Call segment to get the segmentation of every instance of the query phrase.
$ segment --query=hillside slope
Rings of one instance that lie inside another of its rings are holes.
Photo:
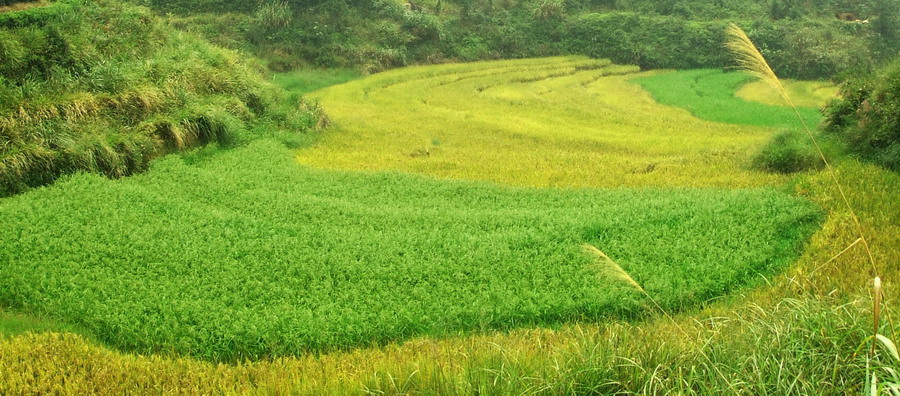
[[[164,153],[211,142],[228,143],[237,141],[261,123],[293,126],[300,129],[315,122],[306,112],[296,112],[289,117],[281,108],[278,89],[264,81],[259,67],[246,61],[235,52],[216,47],[193,35],[173,29],[148,9],[112,0],[62,0],[43,7],[0,14],[0,139],[0,197],[50,182],[61,175],[81,171],[96,171],[111,177],[119,177],[143,170],[151,159]]]

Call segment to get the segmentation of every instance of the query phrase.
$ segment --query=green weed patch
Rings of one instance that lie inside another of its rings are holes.
[[[502,329],[650,312],[645,300],[627,286],[606,277],[603,268],[582,253],[579,244],[592,243],[614,257],[668,309],[684,308],[723,294],[792,261],[819,219],[812,205],[772,190],[545,190],[504,187],[474,182],[450,182],[389,173],[366,174],[311,170],[295,164],[290,150],[266,140],[211,156],[174,156],[157,161],[149,173],[113,182],[96,175],[78,175],[31,193],[0,201],[0,304],[65,320],[118,347],[140,351],[172,351],[214,360],[283,355],[385,342],[422,334],[439,335],[471,330]]]

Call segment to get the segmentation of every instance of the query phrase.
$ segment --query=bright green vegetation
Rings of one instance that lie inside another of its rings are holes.
[[[736,96],[734,92],[753,78],[743,73],[727,73],[720,70],[686,70],[632,79],[649,91],[657,101],[663,104],[685,108],[695,116],[707,120],[734,124],[802,130],[802,126],[791,108],[774,106],[745,100]],[[814,128],[821,122],[821,116],[817,108],[799,108],[800,114],[810,128]]]
[[[828,107],[825,146],[844,144],[858,157],[887,167],[897,159],[897,66],[873,74],[873,68],[900,53],[900,1],[812,0],[525,0],[505,3],[488,0],[126,0],[69,0],[16,3],[0,0],[0,176],[0,196],[87,170],[115,178],[153,167],[150,173],[117,181],[82,173],[0,204],[0,394],[749,394],[858,394],[868,387],[867,373],[874,369],[886,393],[900,363],[882,343],[871,358],[865,353],[872,330],[872,276],[885,278],[886,302],[879,333],[895,339],[900,250],[900,174],[830,154],[876,260],[874,270],[859,243],[837,256],[858,237],[855,223],[797,125],[782,124],[778,106],[758,83],[736,84],[729,76],[650,72],[583,58],[534,59],[399,70],[338,85],[374,72],[404,65],[578,54],[648,69],[722,68],[733,62],[722,49],[722,27],[733,21],[745,28],[781,77],[843,80],[854,69],[866,76],[845,84],[844,99]],[[679,326],[577,248],[587,241],[610,253],[669,310]],[[818,108],[825,93],[812,82],[790,82],[787,88],[802,107]],[[338,127],[322,135],[297,132],[328,124],[309,94],[327,96]],[[662,105],[636,81],[644,77],[676,80],[661,85],[674,102]],[[720,121],[722,109],[752,102],[765,125],[752,118]],[[502,184],[545,187],[638,187],[642,189],[522,189]],[[155,157],[208,143],[214,146],[149,163]],[[273,135],[296,152],[267,139],[242,147],[243,143]],[[224,365],[208,361],[274,356]],[[828,213],[819,227],[817,206]]]
[[[630,82],[638,68],[578,57],[567,57],[419,67],[394,70],[313,93],[327,109],[334,125],[314,147],[299,151],[299,162],[323,168],[366,170],[390,169],[448,178],[478,179],[525,186],[724,186],[735,187],[767,184],[779,180],[776,176],[749,170],[750,153],[772,138],[772,130],[745,126],[731,126],[700,120],[681,109],[660,105],[638,85]],[[782,114],[784,108],[757,104],[765,114]]]
[[[275,74],[272,81],[283,88],[295,98],[297,98],[314,91],[330,86],[339,84],[357,79],[361,77],[360,73],[356,70],[352,69],[300,69],[289,72]]]
[[[363,174],[310,170],[296,164],[290,150],[268,140],[212,156],[171,157],[157,161],[149,173],[114,182],[94,175],[74,176],[47,188],[0,202],[0,262],[0,302],[7,306],[51,315],[83,327],[115,346],[144,351],[175,351],[211,360],[290,354],[383,342],[421,334],[443,335],[460,330],[505,328],[646,313],[645,301],[630,287],[608,277],[604,269],[581,252],[580,243],[593,243],[615,258],[669,309],[682,309],[728,292],[761,274],[769,274],[794,259],[819,217],[813,206],[773,190],[551,190],[519,189],[467,182],[451,182],[391,174]]]
[[[792,102],[798,107],[821,108],[830,100],[837,98],[839,87],[830,82],[812,81],[782,80],[782,83]],[[735,92],[735,96],[744,100],[757,102],[769,105],[782,106],[789,106],[767,83],[757,80],[744,84]]]
[[[265,82],[258,67],[238,54],[211,45],[192,35],[175,30],[147,9],[111,0],[61,0],[48,6],[0,15],[0,178],[0,197],[51,182],[61,175],[81,171],[94,171],[112,177],[125,176],[145,169],[151,159],[166,153],[210,142],[231,143],[260,132],[254,129],[264,125],[267,131],[284,126],[300,131],[316,123],[316,117],[283,100],[275,87]]]
[[[782,275],[767,278],[771,285],[710,304],[709,308],[674,315],[682,330],[665,319],[632,322],[604,321],[595,325],[584,323],[556,328],[520,329],[469,336],[422,339],[387,346],[224,365],[182,357],[124,354],[71,334],[33,334],[0,340],[0,393],[51,393],[55,390],[73,394],[173,393],[356,394],[362,389],[375,394],[510,394],[540,390],[552,394],[643,394],[665,391],[687,394],[731,394],[736,389],[743,394],[860,394],[866,385],[865,368],[869,366],[897,367],[886,349],[879,346],[875,359],[869,363],[865,353],[855,353],[872,331],[869,264],[859,245],[834,261],[828,261],[857,237],[827,173],[796,176],[796,193],[817,203],[828,212],[827,220],[806,245],[803,255]],[[861,220],[884,279],[898,279],[900,267],[889,264],[900,260],[900,175],[875,166],[846,161],[839,164],[838,173]],[[887,282],[888,317],[893,318],[898,289]],[[890,335],[900,328],[883,317],[881,334]]]

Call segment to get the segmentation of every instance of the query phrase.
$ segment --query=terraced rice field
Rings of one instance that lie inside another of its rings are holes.
[[[786,178],[747,170],[748,157],[775,133],[775,126],[743,125],[705,120],[691,112],[706,108],[701,94],[686,102],[694,110],[662,105],[640,85],[685,80],[682,73],[646,72],[606,61],[571,57],[408,68],[379,74],[315,92],[336,124],[313,145],[293,151],[270,139],[232,150],[208,149],[158,160],[149,173],[117,181],[82,174],[0,203],[0,262],[0,305],[24,312],[37,313],[77,326],[110,345],[139,352],[173,352],[213,361],[293,355],[401,341],[409,338],[631,318],[653,312],[645,298],[607,272],[608,264],[584,254],[580,245],[590,243],[613,257],[668,310],[688,309],[777,272],[795,260],[822,217],[816,206],[775,189]],[[756,103],[775,120],[785,109]],[[729,85],[730,101],[741,102]],[[733,78],[704,71],[711,78]]]
[[[506,184],[546,187],[596,186],[663,186],[746,187],[777,183],[781,178],[747,169],[748,158],[775,133],[771,123],[760,127],[706,121],[681,108],[659,104],[639,83],[658,81],[669,84],[684,81],[681,74],[660,72],[639,73],[635,67],[614,65],[606,61],[571,57],[409,68],[387,72],[313,93],[328,110],[335,126],[313,148],[300,151],[298,161],[315,167],[360,170],[397,170],[439,177],[485,180]],[[786,124],[787,109],[750,102],[761,116],[769,115]],[[718,87],[718,94],[730,97],[729,109],[749,103],[733,97],[738,83]],[[747,82],[744,75],[722,74],[726,80]],[[664,88],[679,92],[689,87],[673,86]],[[715,107],[717,103],[693,101],[697,104]]]

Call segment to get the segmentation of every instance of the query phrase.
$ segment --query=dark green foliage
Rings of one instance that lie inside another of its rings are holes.
[[[633,13],[609,13],[605,14],[588,14],[575,19],[570,26],[566,43],[570,52],[579,53],[599,58],[609,58],[617,63],[636,64],[644,68],[693,68],[715,66],[722,66],[728,62],[727,52],[723,51],[723,33],[727,22],[696,23],[672,16],[650,16]]]
[[[777,107],[755,102],[751,102],[735,97],[734,92],[742,85],[751,80],[751,76],[741,73],[707,69],[705,70],[688,70],[637,78],[633,80],[649,91],[657,101],[663,104],[685,108],[695,116],[707,120],[742,125],[750,125],[781,128],[798,129],[801,125],[793,110],[788,107]],[[811,128],[815,128],[821,120],[820,110],[813,108],[799,108],[798,110],[805,121]]]
[[[724,49],[724,30],[729,21],[718,20],[697,22],[671,16],[647,15],[632,13],[583,14],[572,22],[565,43],[568,52],[610,59],[618,63],[637,64],[644,68],[665,68],[682,69],[732,66],[733,61]],[[874,56],[869,48],[870,40],[870,28],[859,24],[848,24],[837,21],[786,20],[777,22],[759,20],[742,24],[779,76],[806,79],[825,78],[851,68],[871,67]]]
[[[806,2],[787,6],[792,14],[803,18],[767,18],[770,2],[766,1],[608,1],[597,4],[587,1],[531,0],[516,2],[498,0],[415,2],[409,10],[395,1],[352,2],[336,1],[292,2],[281,0],[262,1],[252,10],[246,10],[247,2],[218,2],[216,6],[199,6],[194,10],[183,0],[165,0],[165,3],[151,2],[161,12],[183,9],[186,16],[177,18],[180,26],[199,32],[214,42],[247,50],[269,61],[270,68],[279,72],[310,65],[321,67],[357,67],[369,72],[410,64],[576,54],[612,59],[619,63],[637,64],[645,68],[702,68],[730,66],[731,60],[722,46],[723,31],[728,22],[736,21],[746,28],[780,76],[807,79],[828,77],[852,68],[868,69],[892,53],[891,35],[877,32],[888,24],[838,21],[834,13],[839,10],[866,11],[856,6],[810,4]]]
[[[765,171],[785,174],[817,169],[821,168],[824,164],[804,131],[782,131],[763,147],[753,160],[753,167]]]
[[[290,150],[266,139],[245,147],[207,155],[170,156],[155,162],[152,171],[118,181],[91,175],[72,176],[50,187],[0,201],[0,304],[31,312],[46,313],[80,326],[115,346],[142,351],[174,351],[211,359],[238,359],[381,343],[421,334],[440,335],[466,330],[497,329],[636,314],[653,311],[633,288],[609,276],[603,266],[582,253],[579,244],[590,242],[618,260],[666,309],[680,309],[704,302],[782,267],[794,258],[819,217],[813,205],[771,190],[542,190],[440,180],[389,173],[373,174],[313,170],[297,165]]]
[[[900,60],[896,60],[873,75],[864,75],[853,78],[846,82],[841,91],[842,99],[834,101],[826,107],[826,130],[846,142],[850,150],[863,158],[894,170],[900,170]]]
[[[874,17],[872,23],[874,31],[880,36],[881,40],[874,43],[877,51],[882,52],[881,56],[884,57],[896,56],[900,55],[900,2],[893,0],[875,0],[873,10]]]
[[[0,197],[50,182],[61,175],[82,170],[95,171],[115,178],[143,170],[151,159],[164,153],[210,142],[228,143],[236,141],[256,124],[267,120],[285,122],[305,117],[295,107],[290,114],[280,114],[279,91],[262,80],[259,68],[243,60],[240,55],[214,47],[194,36],[174,30],[147,9],[111,0],[62,0],[45,7],[0,15],[0,129]]]

